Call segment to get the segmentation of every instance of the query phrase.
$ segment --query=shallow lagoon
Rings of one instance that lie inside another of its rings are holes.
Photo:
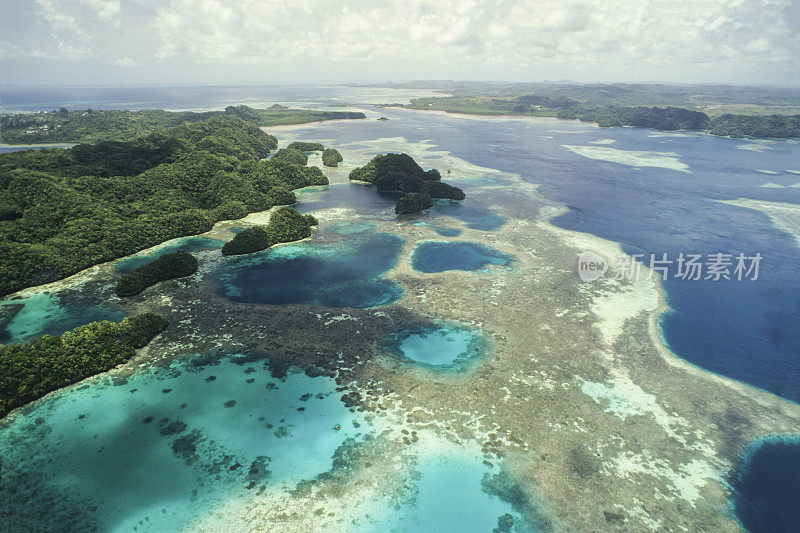
[[[402,296],[402,290],[396,283],[380,277],[397,264],[403,241],[402,237],[386,233],[361,233],[343,236],[341,242],[326,244],[299,243],[279,246],[254,255],[226,259],[219,264],[213,276],[217,293],[233,301],[277,305],[296,304],[319,305],[330,307],[345,307],[368,308],[390,303]]]
[[[0,305],[7,314],[0,322],[0,344],[13,344],[25,342],[33,338],[47,334],[58,335],[75,328],[95,321],[106,320],[117,322],[127,316],[120,310],[109,306],[87,301],[62,302],[58,296],[42,292],[24,298],[3,300]]]
[[[493,476],[498,476],[497,468],[481,459],[480,454],[472,454],[460,447],[450,444],[439,444],[432,446],[424,447],[415,459],[408,492],[388,514],[366,526],[351,529],[358,532],[381,532],[385,531],[415,533],[437,532],[500,531],[534,532],[541,529],[536,524],[529,524],[523,521],[510,502],[502,500],[489,489]],[[500,524],[504,527],[496,530]]]
[[[463,241],[423,241],[418,244],[411,257],[411,265],[415,270],[426,273],[433,273],[454,270],[478,271],[490,265],[507,266],[514,260],[511,256],[481,244]]]
[[[290,486],[331,469],[334,452],[346,439],[360,435],[365,420],[345,407],[335,390],[335,381],[325,377],[312,378],[300,372],[289,372],[282,380],[273,376],[264,360],[238,356],[201,358],[157,370],[139,371],[126,380],[97,379],[49,397],[24,414],[16,416],[0,434],[0,449],[3,459],[3,479],[0,488],[7,518],[19,526],[29,520],[46,520],[59,529],[93,524],[106,531],[131,531],[135,526],[152,531],[172,530],[230,496],[274,484]]]
[[[485,341],[480,333],[454,324],[442,324],[425,326],[396,333],[386,342],[386,348],[402,360],[426,367],[440,369],[462,369],[485,353]]]

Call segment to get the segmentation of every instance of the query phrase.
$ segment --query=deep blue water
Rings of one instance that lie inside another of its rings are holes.
[[[339,307],[369,308],[390,303],[402,296],[402,289],[392,281],[380,277],[397,264],[403,241],[397,235],[382,233],[361,233],[343,237],[341,242],[329,244],[313,244],[303,243],[278,246],[260,253],[225,259],[213,275],[217,293],[234,301],[277,305],[292,304],[303,304]]]
[[[737,516],[744,527],[753,532],[800,532],[800,440],[785,438],[770,438],[753,444],[746,452],[738,478],[735,483],[736,494],[732,503]]]
[[[490,265],[507,266],[514,260],[509,255],[478,243],[462,241],[426,241],[418,244],[411,257],[411,265],[415,270],[426,273],[431,273],[455,270],[478,271]]]

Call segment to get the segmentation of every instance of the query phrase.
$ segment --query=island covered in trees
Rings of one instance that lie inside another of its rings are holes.
[[[311,215],[302,215],[295,209],[291,207],[282,207],[272,213],[267,225],[249,227],[236,234],[233,239],[224,245],[222,249],[223,255],[236,255],[252,253],[264,250],[276,244],[296,241],[309,237],[311,233],[311,227],[318,223],[315,217]]]
[[[256,109],[245,105],[229,106],[223,111],[193,112],[172,112],[160,110],[69,110],[63,107],[59,110],[33,113],[0,114],[0,142],[12,144],[61,143],[85,143],[109,140],[125,141],[157,131],[189,123],[203,122],[211,118],[223,116],[235,116],[250,124],[261,127],[298,124],[343,119],[366,119],[362,112],[338,111],[326,111],[288,108],[277,104],[268,109]]]
[[[233,113],[225,112],[198,122],[187,123],[126,141],[105,141],[62,149],[25,150],[0,155],[0,295],[63,278],[93,265],[128,255],[174,238],[206,232],[218,221],[241,218],[248,214],[296,202],[292,190],[311,185],[325,185],[329,182],[318,167],[307,166],[308,158],[302,151],[292,148],[279,149],[270,159],[265,159],[277,146],[277,139]]]
[[[402,195],[398,200],[395,210],[396,214],[407,214],[421,211],[432,206],[434,199],[447,199],[459,201],[465,199],[465,194],[461,189],[442,182],[440,172],[435,169],[424,171],[409,154],[391,153],[377,156],[364,166],[352,170],[349,176],[349,180],[364,182],[374,185],[381,192],[396,192]]]

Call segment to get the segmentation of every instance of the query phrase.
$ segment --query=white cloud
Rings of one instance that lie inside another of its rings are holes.
[[[139,62],[132,58],[128,57],[123,57],[115,60],[113,65],[125,67],[139,66]]]
[[[120,27],[121,23],[119,18],[121,10],[120,0],[84,0],[84,3],[91,8],[95,12],[97,17],[115,27]]]
[[[381,3],[349,2],[344,7],[339,0],[321,0],[314,2],[257,2],[250,0],[174,0],[159,10],[153,26],[162,38],[161,55],[237,59],[304,59],[329,57],[339,61],[402,56],[412,59],[449,61],[467,58],[532,63],[542,60],[580,63],[601,60],[612,55],[616,61],[635,60],[713,64],[734,54],[738,60],[798,60],[798,42],[783,15],[789,4],[787,0],[689,0],[679,3],[660,0],[628,0],[624,2],[596,0],[575,4],[554,0],[527,2],[523,0],[481,0],[429,2],[425,0],[390,0]]]
[[[400,77],[525,78],[532,74],[581,79],[652,79],[688,81],[770,81],[769,77],[800,82],[800,57],[800,9],[790,0],[469,0],[292,0],[36,0],[34,7],[15,7],[16,11],[35,15],[32,25],[0,21],[0,35],[16,47],[4,46],[3,57],[31,55],[35,49],[77,57],[94,56],[106,63],[128,58],[155,72],[158,64],[180,64],[187,73],[234,71],[237,64],[253,73],[252,66],[282,65],[286,80],[294,68],[325,69],[347,79],[381,76],[402,71]],[[37,35],[20,28],[42,27]]]

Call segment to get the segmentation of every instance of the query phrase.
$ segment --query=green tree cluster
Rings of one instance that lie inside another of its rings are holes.
[[[304,216],[292,207],[281,207],[272,214],[268,224],[264,226],[254,226],[237,233],[234,238],[223,246],[222,251],[223,255],[238,255],[252,253],[264,250],[275,244],[296,241],[311,236],[311,226],[316,225],[316,219],[308,215]]]
[[[141,266],[129,273],[121,276],[116,285],[116,294],[121,297],[133,296],[139,294],[147,288],[160,282],[189,276],[197,272],[198,266],[198,261],[192,254],[182,251],[177,251],[159,257],[147,264]]]
[[[407,154],[390,153],[385,155],[379,155],[374,158],[365,166],[354,169],[349,176],[350,180],[367,182],[375,185],[378,190],[386,192],[398,192],[406,195],[417,194],[423,195],[410,200],[403,201],[402,205],[398,202],[396,212],[409,213],[408,209],[425,204],[425,197],[458,200],[463,200],[466,196],[461,189],[442,182],[440,172],[435,169],[425,171]],[[429,205],[416,211],[429,207]]]
[[[668,107],[664,108],[639,106],[635,107],[605,106],[599,107],[571,107],[558,112],[558,118],[573,119],[596,122],[602,127],[609,127],[630,126],[651,128],[665,131],[680,130],[706,130],[710,123],[709,117],[704,113],[676,107]]]
[[[167,321],[158,315],[147,313],[125,319],[122,323],[96,322],[75,329],[60,336],[45,335],[23,344],[0,346],[0,418],[14,409],[41,397],[52,391],[78,382],[93,375],[107,371],[128,360],[135,354],[135,349],[143,347],[167,327]]]
[[[428,194],[420,193],[412,193],[399,198],[395,207],[395,213],[399,215],[419,212],[431,207],[434,205],[434,201]]]
[[[231,113],[214,115],[203,122],[185,124],[126,142],[103,142],[66,149],[27,150],[0,155],[0,295],[68,276],[92,265],[125,256],[174,238],[210,231],[216,221],[240,218],[251,212],[260,211],[296,201],[289,191],[311,185],[326,185],[328,181],[319,168],[306,166],[307,157],[296,149],[280,149],[270,160],[264,159],[277,145],[276,139]]]
[[[337,167],[339,162],[343,162],[343,157],[339,151],[332,148],[328,148],[323,151],[322,158],[323,165],[330,167]]]
[[[142,110],[138,111],[116,110],[99,111],[90,109],[69,111],[65,108],[50,112],[0,115],[0,141],[11,144],[74,142],[88,143],[109,140],[123,141],[184,124],[201,122],[213,117],[226,116],[235,117],[256,126],[284,125],[342,119],[366,119],[362,112],[320,111],[288,108],[281,106],[264,109],[256,109],[241,105],[230,106],[223,111],[199,112],[171,112],[160,110]]]
[[[304,152],[315,151],[324,151],[325,147],[320,143],[312,142],[308,142],[296,141],[289,144],[287,148],[293,148]]]
[[[728,136],[736,138],[800,138],[800,114],[792,115],[765,115],[761,116],[724,114],[711,120],[710,133],[715,135]]]

